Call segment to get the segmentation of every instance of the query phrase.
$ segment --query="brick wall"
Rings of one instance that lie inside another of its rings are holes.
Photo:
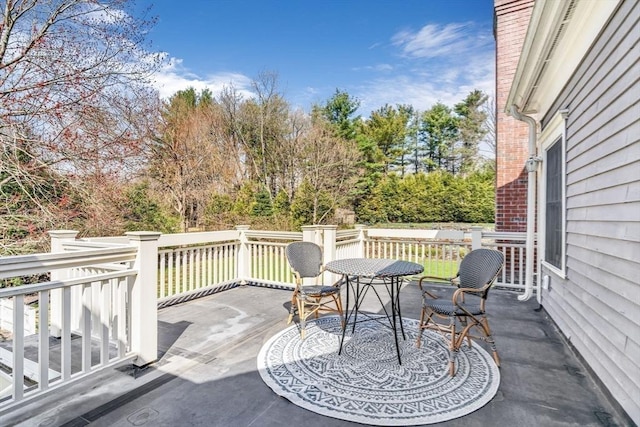
[[[527,176],[524,165],[528,155],[528,125],[507,115],[505,111],[507,99],[518,62],[533,6],[534,0],[494,0],[496,52],[496,156],[496,231],[526,231],[526,223]]]

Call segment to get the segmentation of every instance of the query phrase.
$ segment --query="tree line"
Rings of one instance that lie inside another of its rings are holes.
[[[243,223],[266,229],[294,229],[306,224],[339,223],[346,212],[352,212],[356,220],[363,223],[446,221],[469,222],[493,222],[494,162],[479,155],[480,143],[492,144],[492,117],[489,98],[476,89],[454,107],[438,103],[422,112],[409,105],[384,105],[365,117],[358,116],[360,102],[345,91],[337,89],[331,98],[304,111],[292,108],[278,88],[278,73],[262,72],[252,82],[252,97],[244,98],[231,84],[216,95],[208,90],[185,89],[162,101],[152,88],[151,78],[163,63],[163,56],[147,52],[144,36],[155,20],[128,12],[129,0],[113,0],[95,3],[76,0],[40,1],[8,2],[0,31],[0,211],[1,254],[23,253],[46,249],[49,229],[76,229],[83,235],[121,235],[124,231],[145,229],[166,232],[224,229]]]

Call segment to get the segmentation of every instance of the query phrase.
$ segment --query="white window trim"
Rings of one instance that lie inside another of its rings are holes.
[[[543,157],[542,170],[539,176],[538,227],[539,251],[541,263],[545,268],[557,275],[562,279],[566,279],[566,118],[567,116],[566,111],[558,111],[549,123],[541,133],[538,139]],[[562,227],[561,246],[562,250],[561,257],[561,269],[545,261],[546,237],[546,179],[547,151],[556,142],[562,145],[561,150],[563,158],[561,175],[562,177],[561,189],[562,193],[562,214],[561,223]]]

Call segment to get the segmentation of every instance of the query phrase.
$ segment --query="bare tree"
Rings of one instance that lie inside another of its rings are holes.
[[[260,167],[255,157],[251,155],[251,147],[250,140],[251,134],[246,131],[247,126],[245,116],[249,115],[244,107],[245,101],[232,84],[224,87],[217,100],[221,113],[222,126],[221,130],[222,136],[225,140],[231,158],[237,162],[237,170],[241,173],[240,180],[249,178],[252,176],[259,176]]]
[[[10,224],[2,223],[1,227],[15,227],[35,236],[43,230],[38,217],[46,217],[49,227],[67,220],[69,212],[58,212],[61,201],[82,197],[81,188],[86,174],[108,177],[121,176],[138,168],[157,103],[157,95],[148,84],[148,79],[162,60],[161,56],[148,53],[144,44],[144,35],[153,23],[153,19],[135,18],[127,12],[129,0],[88,1],[84,0],[6,0],[0,4],[0,139],[3,147],[0,174],[0,196],[6,200],[22,200],[29,203],[12,204],[6,214],[17,219]],[[75,208],[81,209],[82,201],[76,201]]]
[[[494,99],[491,97],[487,97],[481,108],[486,118],[484,122],[484,126],[486,133],[483,138],[481,144],[487,146],[480,149],[481,152],[486,152],[491,158],[495,158],[496,142],[496,107]]]
[[[289,106],[278,89],[278,75],[273,72],[262,72],[252,83],[256,96],[255,100],[250,100],[246,103],[247,113],[245,118],[250,125],[248,129],[253,135],[245,139],[249,142],[249,154],[255,159],[255,163],[259,165],[259,174],[254,178],[269,189],[272,196],[276,195],[277,187],[274,166],[279,152],[278,147],[282,140],[286,131],[286,123],[289,112]]]
[[[291,113],[288,118],[287,125],[287,130],[281,143],[277,147],[276,153],[274,153],[276,172],[279,184],[286,192],[290,200],[292,199],[295,191],[300,182],[302,174],[300,161],[307,142],[311,126],[311,120],[303,111],[298,110]]]
[[[215,103],[209,91],[205,90],[197,94],[193,88],[178,92],[167,102],[163,112],[159,135],[155,138],[149,171],[150,176],[154,181],[154,188],[167,199],[169,204],[180,218],[183,231],[200,226],[204,211],[211,195],[225,192],[239,184],[240,173],[236,159],[237,154],[230,148],[225,133],[223,109]]]
[[[312,191],[312,220],[314,224],[319,224],[337,207],[344,201],[353,185],[357,172],[357,164],[360,155],[355,142],[341,137],[336,133],[335,128],[326,121],[321,119],[316,119],[303,141],[303,146],[300,153],[299,164],[301,177],[310,184]],[[320,198],[325,194],[331,202],[331,210],[320,210]]]

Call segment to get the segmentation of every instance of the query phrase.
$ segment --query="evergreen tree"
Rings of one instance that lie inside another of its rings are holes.
[[[322,106],[315,106],[313,109],[313,115],[318,114],[323,117],[329,122],[336,126],[339,136],[347,140],[354,139],[356,135],[356,123],[360,120],[359,116],[354,116],[360,105],[360,101],[350,96],[347,92],[336,89],[335,94]]]
[[[370,118],[365,121],[362,128],[365,135],[376,144],[381,155],[381,159],[383,163],[383,172],[387,173],[399,167],[403,175],[404,172],[405,160],[408,153],[405,143],[405,139],[407,135],[408,125],[412,112],[410,107],[403,106],[393,107],[385,104],[385,106],[371,113]]]
[[[283,189],[281,189],[276,196],[273,202],[273,208],[274,214],[281,215],[289,215],[291,206],[287,192]]]
[[[461,102],[454,106],[454,110],[459,118],[458,123],[460,144],[457,148],[456,156],[458,159],[458,170],[463,173],[468,173],[475,169],[478,164],[479,152],[479,144],[484,138],[488,131],[486,127],[487,115],[484,106],[488,98],[482,91],[474,90]]]
[[[255,196],[255,200],[252,207],[251,215],[261,217],[271,217],[273,214],[273,208],[270,193],[263,187]]]
[[[438,169],[443,169],[455,173],[454,152],[454,144],[457,138],[458,132],[458,121],[450,108],[441,103],[437,103],[433,107],[422,114],[421,121],[422,121],[420,130],[422,139],[423,161],[426,171],[432,171]]]
[[[149,182],[143,182],[132,186],[126,191],[126,197],[123,209],[123,216],[125,220],[125,229],[128,231],[145,230],[150,231],[158,231],[162,233],[174,233],[178,231],[180,222],[178,218],[170,214],[150,195]]]

